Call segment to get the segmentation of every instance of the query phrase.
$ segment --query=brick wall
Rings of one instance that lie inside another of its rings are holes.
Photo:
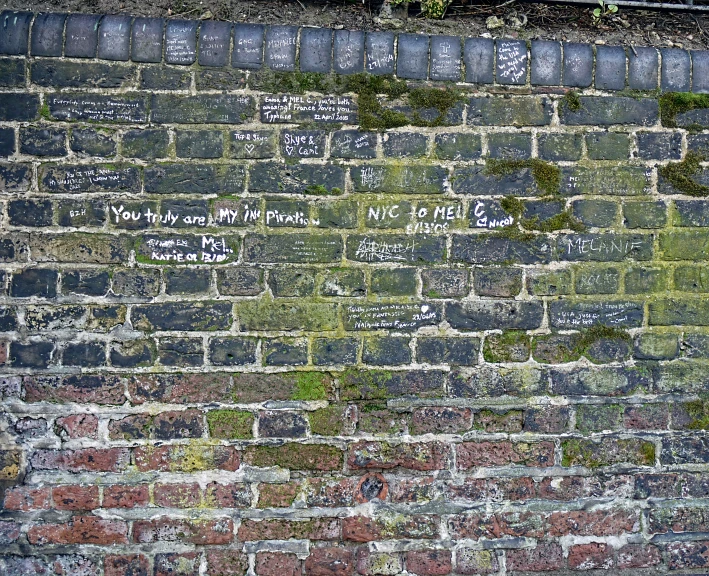
[[[3,12],[0,18],[0,310],[0,483],[5,495],[0,520],[0,573],[11,575],[270,575],[519,574],[611,570],[615,574],[695,574],[709,565],[709,396],[709,274],[709,174],[702,163],[709,148],[709,57],[703,52],[410,35],[135,18]]]

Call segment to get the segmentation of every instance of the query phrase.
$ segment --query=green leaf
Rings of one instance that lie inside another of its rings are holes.
[[[609,4],[608,9],[610,13],[614,13],[618,11],[618,7],[615,5],[610,5]]]
[[[601,12],[600,8],[597,8],[593,10],[593,13],[594,17],[599,18],[601,13]]]

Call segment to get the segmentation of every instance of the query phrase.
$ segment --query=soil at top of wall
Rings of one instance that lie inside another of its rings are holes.
[[[65,11],[109,14],[124,13],[139,16],[181,17],[256,22],[272,24],[291,24],[367,30],[390,29],[412,32],[474,36],[513,37],[525,39],[546,39],[607,44],[704,49],[709,46],[709,18],[700,15],[665,13],[623,9],[599,25],[594,25],[590,8],[515,2],[499,8],[500,2],[471,3],[467,0],[455,0],[443,21],[424,20],[414,5],[403,18],[383,20],[379,18],[379,0],[157,0],[147,3],[142,0],[6,0],[4,6],[10,9],[50,12]],[[489,31],[485,21],[491,16],[496,16],[506,23],[504,27]]]

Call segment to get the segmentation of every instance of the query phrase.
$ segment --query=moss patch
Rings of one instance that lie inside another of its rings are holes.
[[[434,119],[430,121],[424,120],[416,110],[414,110],[412,124],[417,126],[430,127],[439,126],[443,124],[449,111],[459,102],[462,101],[462,96],[459,90],[448,88],[430,88],[425,87],[412,90],[408,95],[408,103],[415,109],[434,109],[438,111],[438,116]]]
[[[589,347],[600,340],[618,340],[628,342],[632,341],[631,336],[624,330],[599,324],[594,325],[580,333],[574,343],[573,351],[579,354],[584,354]]]
[[[676,118],[677,115],[696,109],[709,108],[709,95],[703,94],[672,92],[662,94],[658,100],[662,125],[666,127],[677,127]],[[690,130],[697,129],[704,129],[700,126],[690,126],[685,128]]]
[[[573,112],[576,112],[580,110],[582,106],[581,100],[577,92],[572,90],[566,93],[562,100],[562,102],[566,105],[567,109]]]
[[[316,372],[303,372],[296,375],[295,388],[291,397],[292,400],[326,400],[328,391],[326,385],[328,378],[324,373]]]
[[[252,428],[254,420],[254,415],[248,412],[224,409],[220,409],[211,411],[207,413],[207,422],[209,427],[210,435],[215,438],[228,439],[252,438]]]
[[[668,164],[659,168],[659,174],[673,186],[677,190],[689,196],[702,197],[709,195],[709,186],[703,185],[696,182],[692,177],[697,175],[702,169],[700,163],[705,160],[703,156],[695,152],[688,152],[685,159],[681,162]]]
[[[535,182],[537,186],[545,195],[554,196],[559,194],[561,182],[561,172],[559,167],[547,162],[537,159],[515,160],[493,159],[487,159],[485,167],[485,173],[500,178],[526,168],[530,169]]]
[[[709,429],[709,406],[703,400],[697,400],[684,404],[684,408],[690,420],[686,427],[693,430],[704,430]]]

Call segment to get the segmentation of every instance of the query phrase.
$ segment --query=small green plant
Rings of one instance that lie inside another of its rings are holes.
[[[390,4],[394,6],[408,5],[409,3],[420,2],[422,14],[427,18],[434,19],[442,19],[447,9],[452,2],[452,0],[389,0]]]
[[[617,13],[618,9],[617,5],[611,4],[607,4],[602,0],[598,0],[600,7],[594,9],[592,13],[593,21],[594,25],[599,25],[604,18],[607,18],[613,14]]]

